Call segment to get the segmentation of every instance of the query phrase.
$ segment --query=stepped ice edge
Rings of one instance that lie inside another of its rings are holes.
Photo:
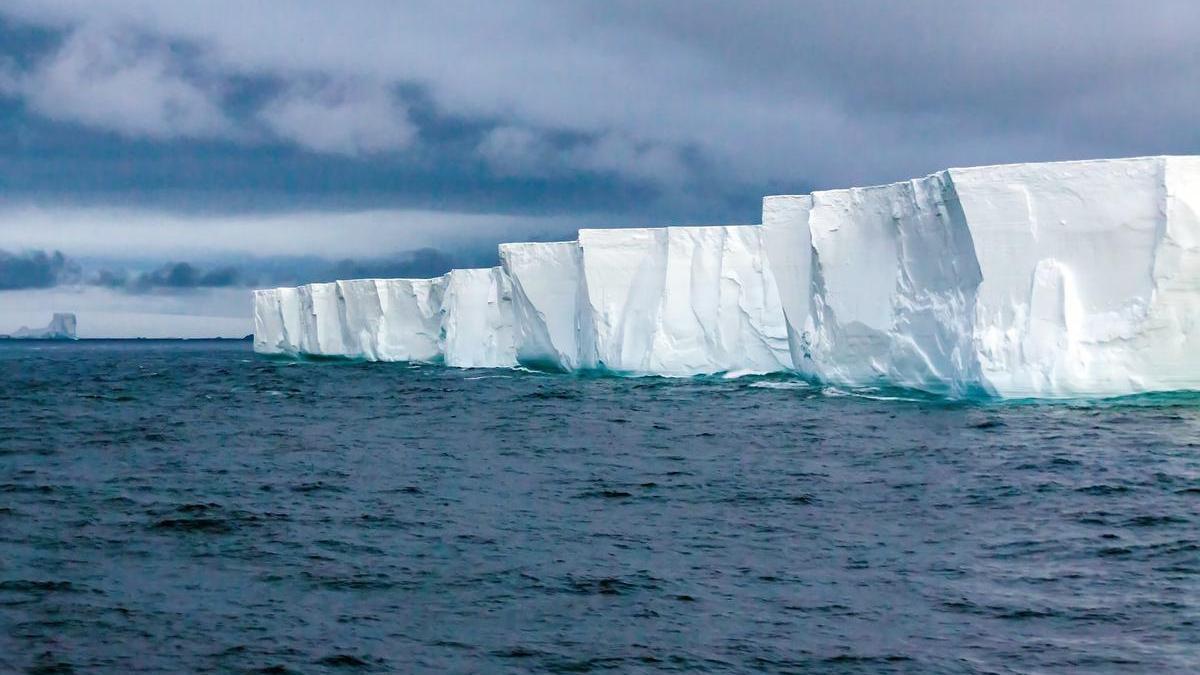
[[[976,392],[1007,397],[1109,396],[1200,387],[1200,157],[1150,157],[950,169],[891,185],[764,197],[761,225],[582,230],[575,242],[501,244],[499,268],[454,271],[436,279],[354,280],[254,292],[255,350],[266,354],[343,356],[370,360],[440,362],[459,367],[527,366],[565,371],[596,369],[628,374],[682,375],[790,372],[837,385],[900,385],[958,397]]]

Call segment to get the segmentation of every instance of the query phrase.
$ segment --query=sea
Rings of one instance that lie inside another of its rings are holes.
[[[522,673],[663,672],[754,673],[1183,673],[1200,671],[1200,395],[1188,394],[1057,402],[947,401],[898,390],[829,388],[789,377],[667,379],[606,377],[341,361],[288,361],[257,356],[243,341],[83,341],[0,343],[0,672]]]

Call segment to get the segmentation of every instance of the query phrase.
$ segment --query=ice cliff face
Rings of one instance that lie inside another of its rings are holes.
[[[801,345],[802,357],[797,360],[802,370],[827,380],[847,384],[888,383],[958,394],[979,379],[972,353],[969,311],[981,278],[962,215],[947,176],[937,174],[923,179],[879,187],[817,192],[799,202],[793,197],[769,197],[764,200],[764,222],[769,238],[779,240],[771,249],[773,255],[808,256],[807,266],[797,261],[788,275],[789,294],[800,297],[789,310],[790,344]]]
[[[976,391],[1003,396],[1093,396],[1200,387],[1200,157],[1159,157],[952,169],[897,184],[764,198],[762,225],[580,231],[578,242],[503,244],[499,269],[459,270],[434,280],[357,280],[255,292],[255,348],[262,353],[332,355],[378,360],[440,361],[462,367],[525,365],[566,371],[600,369],[629,374],[686,375],[789,371],[836,384],[894,384],[957,396]]]
[[[1200,158],[1157,158],[985,167],[950,171],[968,224],[983,277],[974,314],[974,341],[984,383],[1003,396],[1105,395],[1200,386],[1200,198]]]
[[[442,358],[442,299],[445,277],[433,279],[367,279],[308,285],[299,287],[258,290],[254,292],[255,351],[266,354],[349,357],[383,361],[440,362]]]
[[[516,357],[521,363],[533,367],[571,371],[581,368],[583,355],[592,353],[590,313],[584,311],[586,301],[582,280],[582,260],[577,242],[569,242],[501,244],[499,253],[503,269],[511,281]]]
[[[579,241],[583,274],[584,313],[589,319],[591,349],[580,356],[584,366],[634,374],[692,375],[718,373],[769,373],[793,367],[779,291],[763,248],[763,231],[758,226],[716,226],[628,230],[580,230]]]
[[[501,268],[453,270],[449,273],[443,304],[443,328],[445,364],[456,367],[503,367],[516,365],[516,347],[513,334],[513,314],[511,285],[507,276]]]
[[[779,292],[763,252],[763,230],[755,225],[624,230],[581,230],[578,242],[506,244],[499,247],[503,267],[512,283],[518,360],[525,365],[561,370],[598,369],[629,374],[689,375],[736,372],[774,372],[792,367]]]
[[[336,282],[342,332],[342,351],[335,355],[383,361],[435,362],[440,360],[441,304],[446,279],[440,277],[435,279],[367,279]]]
[[[770,255],[810,254],[807,300],[787,309],[790,340],[804,352],[801,369],[824,380],[846,384],[887,383],[957,394],[976,389],[1007,397],[1103,396],[1200,386],[1200,355],[1195,334],[1200,325],[1200,158],[1147,158],[951,169],[921,179],[879,187],[814,193],[808,197],[767,197],[764,201],[764,230],[781,242]],[[805,269],[798,263],[788,283],[795,289],[804,285]]]

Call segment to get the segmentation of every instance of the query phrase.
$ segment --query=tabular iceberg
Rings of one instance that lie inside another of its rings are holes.
[[[957,394],[976,389],[1005,397],[1103,396],[1200,387],[1200,236],[1200,158],[1160,157],[951,169],[917,180],[879,187],[814,193],[810,198],[766,197],[763,222],[769,236],[794,238],[793,247],[810,255],[808,302],[797,303],[788,317],[792,343],[804,346],[802,370],[827,381],[851,384],[886,383]],[[803,286],[805,270],[798,264],[792,286]],[[809,248],[796,230],[809,234]]]
[[[77,340],[77,321],[75,313],[54,313],[50,322],[47,326],[40,328],[21,327],[10,335],[0,335],[0,338],[9,339],[58,340]]]
[[[441,360],[440,331],[440,312],[445,279],[440,277],[435,279],[362,279],[336,282],[342,329],[342,350],[337,353],[322,350],[322,354],[343,356],[378,361],[436,362]]]
[[[1200,157],[1156,158],[1007,166],[951,170],[968,223],[983,276],[974,315],[974,338],[985,384],[1000,395],[1106,395],[1200,387]]]
[[[587,305],[582,284],[582,265],[578,242],[565,242],[500,244],[499,254],[503,269],[511,281],[516,357],[523,365],[556,370],[571,371],[579,369],[584,355],[592,353],[590,314],[582,310]]]
[[[382,361],[438,362],[442,361],[441,308],[445,277],[432,279],[366,279],[307,285],[295,288],[262,289],[254,292],[255,351],[266,354],[350,357]]]
[[[793,265],[791,293],[806,296],[792,311],[809,313],[791,316],[792,343],[803,345],[802,369],[823,379],[844,384],[886,383],[956,394],[978,382],[978,369],[973,358],[969,313],[980,278],[969,235],[947,178],[937,174],[923,179],[891,185],[814,193],[799,205],[791,197],[769,197],[764,200],[764,228],[769,232],[805,232],[795,243],[783,241],[771,249],[793,254],[793,245],[809,256],[808,266]]]
[[[455,271],[433,280],[359,280],[255,291],[255,350],[263,353],[333,355],[378,360],[441,361],[460,368],[523,365],[567,371],[599,369],[622,373],[678,376],[789,371],[834,384],[892,384],[958,396],[974,392],[1011,397],[1102,396],[1200,387],[1200,157],[1154,157],[951,169],[897,184],[763,198],[762,225],[580,231],[577,242],[501,244],[499,268]]]
[[[511,286],[507,276],[500,267],[484,269],[458,269],[450,272],[444,298],[443,329],[445,363],[450,366],[468,368],[517,366],[515,343],[513,333],[513,316]]]
[[[623,230],[581,230],[579,235],[586,306],[593,349],[581,357],[584,366],[628,373],[684,376],[717,373],[767,373],[791,369],[792,362],[779,291],[763,249],[762,228],[755,226],[713,226]]]

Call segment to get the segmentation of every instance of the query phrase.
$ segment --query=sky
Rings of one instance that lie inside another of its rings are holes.
[[[248,2],[241,0],[5,0],[0,5],[0,333],[48,322],[53,311],[77,312],[81,337],[240,336],[251,332],[248,288],[361,276],[435,276],[450,268],[495,265],[498,242],[571,239],[578,228],[758,222],[762,196],[896,181],[952,166],[1200,152],[1200,3],[1190,0],[925,1],[508,0],[502,3],[372,0]]]

